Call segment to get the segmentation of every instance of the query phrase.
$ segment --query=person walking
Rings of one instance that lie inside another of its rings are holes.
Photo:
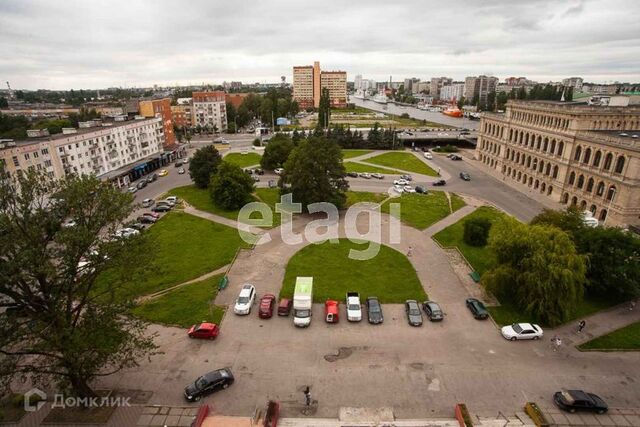
[[[413,256],[412,255],[412,246],[409,246],[406,256],[409,257]]]
[[[586,326],[586,322],[585,320],[581,320],[578,325],[577,333],[581,333],[585,326]]]
[[[311,395],[309,386],[307,386],[304,391],[305,403],[306,407],[310,406],[311,402]]]

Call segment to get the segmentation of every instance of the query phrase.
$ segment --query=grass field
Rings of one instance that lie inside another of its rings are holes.
[[[226,210],[215,205],[211,197],[208,189],[203,189],[199,188],[194,185],[187,185],[189,186],[177,187],[169,191],[167,194],[174,195],[185,201],[196,209],[214,214],[233,220],[237,220],[238,214],[238,210]]]
[[[502,303],[502,306],[492,307],[487,307],[492,317],[497,324],[501,326],[513,324],[514,323],[530,321],[527,314],[508,303]],[[581,304],[577,307],[576,312],[567,322],[575,321],[610,307],[617,303],[600,299],[592,298],[594,299],[584,299]],[[547,327],[544,324],[540,326]]]
[[[380,245],[380,252],[370,260],[349,259],[350,248],[359,251],[365,250],[370,243],[353,243],[345,239],[340,239],[338,244],[324,243],[305,247],[293,256],[287,266],[283,286],[280,293],[281,297],[292,297],[297,276],[312,276],[314,280],[314,302],[322,303],[328,299],[344,300],[346,291],[358,291],[363,301],[369,296],[377,296],[382,303],[402,303],[407,299],[416,299],[421,302],[427,297],[414,269],[404,254],[384,245]]]
[[[400,220],[404,223],[418,229],[422,230],[439,221],[447,216],[451,213],[448,200],[445,193],[441,191],[430,191],[426,195],[417,193],[403,194],[398,198],[390,198],[382,207],[382,212],[390,213],[390,203],[400,203]],[[456,201],[455,206],[457,210],[465,205],[461,199]]]
[[[438,173],[411,153],[401,152],[389,152],[366,159],[366,162],[386,167],[395,168],[405,171],[431,176],[437,176]]]
[[[196,323],[206,321],[220,324],[225,311],[224,307],[213,305],[217,292],[217,286],[223,275],[217,275],[204,280],[180,287],[156,299],[149,301],[134,308],[133,313],[137,316],[150,322],[187,328]]]
[[[249,246],[239,238],[238,230],[181,212],[170,212],[146,231],[156,250],[154,259],[142,278],[138,279],[127,287],[117,290],[118,296],[123,299],[132,298],[152,293],[187,281],[219,268],[231,262],[238,248]],[[108,281],[111,272],[106,272],[99,278],[98,285],[103,281]]]
[[[374,152],[372,151],[374,150],[356,149],[342,149],[343,159],[348,159],[360,156]]]
[[[388,194],[384,193],[363,192],[357,191],[347,191],[347,206],[350,206],[360,202],[379,203],[389,197]]]
[[[433,238],[444,247],[457,247],[462,253],[475,271],[481,275],[491,267],[495,262],[495,255],[486,247],[475,247],[466,244],[463,239],[464,221],[471,218],[480,217],[488,218],[491,222],[495,222],[506,216],[506,215],[491,207],[482,206],[477,209],[457,222],[451,225],[434,235]]]
[[[620,350],[640,350],[640,322],[637,322],[603,336],[596,338],[581,345],[577,348],[584,350],[601,350],[605,351]]]
[[[256,153],[251,152],[246,154],[236,153],[230,153],[222,158],[223,160],[229,163],[231,163],[243,168],[260,164],[261,156]]]
[[[351,172],[364,173],[364,172],[371,173],[392,174],[401,175],[402,173],[400,171],[367,164],[345,161],[344,165],[347,172]]]

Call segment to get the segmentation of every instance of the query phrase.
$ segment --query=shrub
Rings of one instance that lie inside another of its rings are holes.
[[[262,145],[261,142],[260,138],[255,138],[253,141],[252,145],[258,147]]]
[[[410,117],[410,115],[409,114],[405,112],[406,113],[402,113],[400,117],[404,119],[409,119]]]
[[[459,151],[459,149],[455,146],[450,144],[443,147],[437,147],[432,150],[436,152],[449,153],[455,153]]]
[[[471,246],[479,247],[486,246],[491,226],[491,222],[489,219],[480,217],[471,218],[464,221],[464,230],[463,239],[465,243]]]

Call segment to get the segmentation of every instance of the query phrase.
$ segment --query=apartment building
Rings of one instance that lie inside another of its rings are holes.
[[[214,130],[223,131],[227,129],[227,119],[225,97],[225,92],[221,91],[210,91],[208,92],[193,92],[192,97],[192,125],[196,127],[208,128]]]
[[[346,107],[347,101],[347,76],[345,71],[321,71],[319,62],[315,61],[313,66],[293,66],[293,99],[297,101],[300,109],[315,108],[319,107],[321,93],[324,88],[328,89],[331,105],[335,107]]]
[[[640,107],[606,107],[548,101],[514,101],[508,101],[506,113],[484,113],[480,123],[479,136],[475,156],[484,167],[492,169],[514,183],[524,192],[537,192],[563,205],[575,205],[584,210],[588,210],[602,223],[617,226],[640,225]]]
[[[562,82],[563,86],[567,87],[571,87],[577,92],[578,92],[582,91],[583,81],[584,80],[580,77],[569,77],[571,78],[563,79]]]
[[[62,134],[33,138],[23,141],[14,141],[4,140],[0,142],[0,163],[4,164],[9,174],[19,174],[30,169],[41,170],[53,178],[59,178],[73,174],[92,174],[104,180],[112,181],[119,187],[126,186],[136,179],[168,162],[172,154],[164,151],[164,128],[161,116],[147,119],[140,117],[136,120],[108,123],[101,123],[94,121],[83,123],[81,129],[65,128]]]
[[[163,123],[165,138],[165,143],[167,147],[173,146],[176,142],[173,125],[173,118],[170,98],[162,98],[164,99],[148,100],[139,101],[139,113],[141,116],[149,118],[154,117],[161,117]]]
[[[192,107],[190,103],[188,104],[183,104],[171,106],[172,120],[174,125],[179,128],[192,127]]]
[[[245,98],[250,94],[248,93],[226,93],[225,96],[225,102],[232,105],[237,109],[243,103]]]
[[[453,80],[452,78],[444,77],[437,77],[435,78],[431,78],[430,83],[430,95],[436,100],[440,99],[441,90],[443,86],[450,85],[452,84]]]
[[[465,84],[463,83],[453,83],[442,87],[440,93],[440,99],[444,101],[455,101],[459,100],[464,96],[464,92]]]
[[[487,105],[488,94],[492,92],[496,92],[498,82],[498,78],[490,76],[481,75],[479,76],[470,76],[465,78],[464,98],[469,102],[473,102],[476,99],[482,107]]]

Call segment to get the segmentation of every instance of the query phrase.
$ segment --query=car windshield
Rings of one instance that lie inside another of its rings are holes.
[[[410,308],[409,310],[409,314],[415,316],[420,315],[420,310],[416,308]]]
[[[371,304],[373,305],[370,305],[369,311],[373,313],[376,313],[380,311],[380,307],[376,304]]]
[[[199,378],[195,381],[195,385],[196,389],[201,390],[205,388],[208,384],[208,382],[204,376]]]
[[[240,304],[247,304],[249,301],[249,297],[245,296],[242,296],[238,298],[237,303]]]
[[[348,306],[348,310],[353,311],[361,310],[360,309],[360,305],[354,304],[349,304]]]
[[[295,316],[296,317],[301,318],[305,318],[310,317],[310,310],[297,310]]]
[[[523,330],[519,324],[513,324],[512,327],[515,332],[519,334],[522,333]]]
[[[566,402],[571,404],[575,402],[574,398],[573,397],[568,391],[562,391],[561,394],[563,398]]]

